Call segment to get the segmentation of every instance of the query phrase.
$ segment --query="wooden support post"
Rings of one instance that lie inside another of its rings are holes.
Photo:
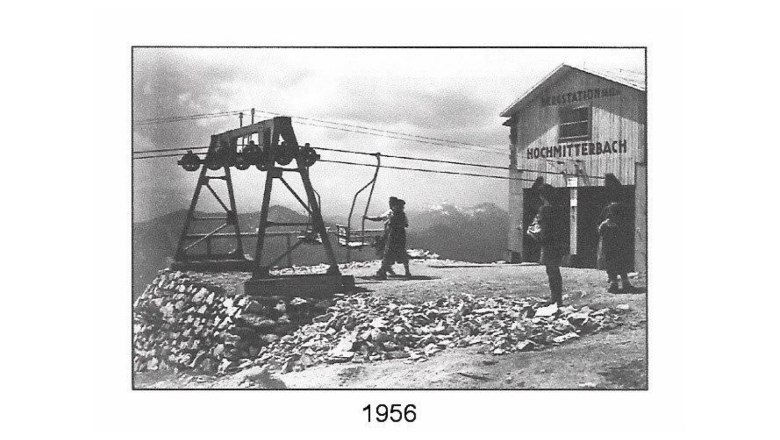
[[[267,172],[259,225],[257,232],[257,243],[256,254],[254,263],[255,267],[253,273],[253,278],[265,278],[269,276],[269,268],[262,265],[262,259],[269,209],[273,180],[277,175],[281,175],[281,171],[274,167],[270,167]]]
[[[578,240],[578,196],[579,176],[567,177],[567,186],[570,194],[569,201],[569,216],[570,226],[569,249],[569,264],[573,266],[577,266]]]
[[[327,259],[330,266],[327,272],[329,274],[339,274],[338,263],[336,259],[334,251],[328,238],[327,233],[321,213],[318,201],[309,177],[309,169],[298,162],[298,169],[312,210],[311,215],[311,219],[314,231],[319,235],[326,254]]]
[[[229,166],[225,166],[224,169],[230,209],[227,213],[227,222],[233,224],[236,243],[236,247],[231,253],[237,258],[244,258],[244,254],[237,209],[233,187],[231,174]]]
[[[243,127],[243,112],[240,112],[239,115],[239,127]],[[242,136],[241,139],[241,144],[242,150],[245,145],[245,136]]]

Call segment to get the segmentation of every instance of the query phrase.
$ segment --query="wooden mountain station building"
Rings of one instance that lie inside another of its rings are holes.
[[[603,175],[613,173],[623,185],[622,200],[632,211],[634,270],[645,271],[647,263],[647,221],[646,94],[644,75],[627,71],[603,72],[563,64],[559,66],[502,112],[500,116],[508,118],[504,124],[510,128],[510,162],[509,177],[518,179],[509,181],[509,206],[508,258],[510,262],[539,261],[539,246],[524,233],[535,215],[541,202],[529,192],[533,180],[540,175],[558,191],[557,204],[568,204],[568,219],[561,219],[561,223],[568,226],[568,253],[563,264],[570,266],[595,268],[599,238],[597,230],[602,209],[609,203]]]

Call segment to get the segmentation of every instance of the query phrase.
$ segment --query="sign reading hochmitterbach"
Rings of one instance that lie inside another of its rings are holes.
[[[599,142],[586,142],[565,144],[547,147],[530,147],[526,149],[527,159],[569,157],[608,154],[618,154],[627,152],[627,140]]]

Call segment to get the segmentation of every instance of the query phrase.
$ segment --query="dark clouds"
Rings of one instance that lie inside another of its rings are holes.
[[[226,110],[247,109],[251,107],[252,97],[247,95],[246,105],[236,107],[248,85],[276,94],[277,90],[293,87],[305,79],[309,74],[305,69],[291,68],[281,72],[262,69],[262,65],[250,50],[229,51],[234,55],[227,56],[216,49],[138,49],[134,55],[134,80],[133,101],[134,119],[140,120],[175,116],[218,112]],[[165,148],[206,145],[211,134],[224,130],[225,123],[235,124],[236,117],[230,117],[137,126],[135,132],[145,141],[150,142],[149,148]],[[253,63],[241,64],[242,56],[251,59]],[[247,113],[245,121],[250,121]]]
[[[497,155],[466,150],[404,141],[299,124],[294,126],[300,140],[316,146],[477,162],[503,166],[508,164],[508,131],[498,114],[518,96],[563,61],[595,58],[592,51],[388,50],[209,49],[138,49],[134,54],[133,108],[135,120],[252,108],[295,116],[309,117],[476,144],[498,149]],[[506,200],[506,181],[383,170],[376,197],[399,195],[418,208],[447,201],[464,206],[488,201],[503,206]],[[135,161],[134,190],[136,197],[136,219],[144,219],[186,207],[195,183],[195,177],[176,166],[176,158]],[[237,116],[134,127],[134,150],[172,148],[207,145],[211,134],[234,128],[239,122]],[[354,191],[371,177],[372,169],[319,163],[311,175],[322,195],[326,214],[335,215],[347,209]],[[258,210],[261,173],[234,173],[240,210]],[[603,56],[607,62],[641,63],[641,57],[632,56],[627,62],[622,52]],[[388,160],[387,164],[449,169],[453,167]],[[322,152],[324,158],[365,161],[354,156]],[[294,206],[294,199],[275,195],[274,202]],[[258,112],[258,120],[271,117]],[[474,167],[460,170],[474,172]]]

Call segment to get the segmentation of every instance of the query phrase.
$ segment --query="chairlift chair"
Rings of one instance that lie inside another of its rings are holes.
[[[381,230],[367,230],[365,227],[365,218],[368,212],[373,194],[379,171],[381,167],[381,153],[374,153],[377,162],[374,174],[371,180],[357,191],[353,198],[347,221],[347,225],[336,225],[337,243],[341,246],[347,248],[347,257],[349,260],[349,253],[351,249],[362,249],[367,246],[371,246],[375,244],[378,238],[385,231]],[[352,226],[352,219],[358,197],[364,191],[370,187],[364,211],[361,221],[361,226],[359,231],[354,230]]]

